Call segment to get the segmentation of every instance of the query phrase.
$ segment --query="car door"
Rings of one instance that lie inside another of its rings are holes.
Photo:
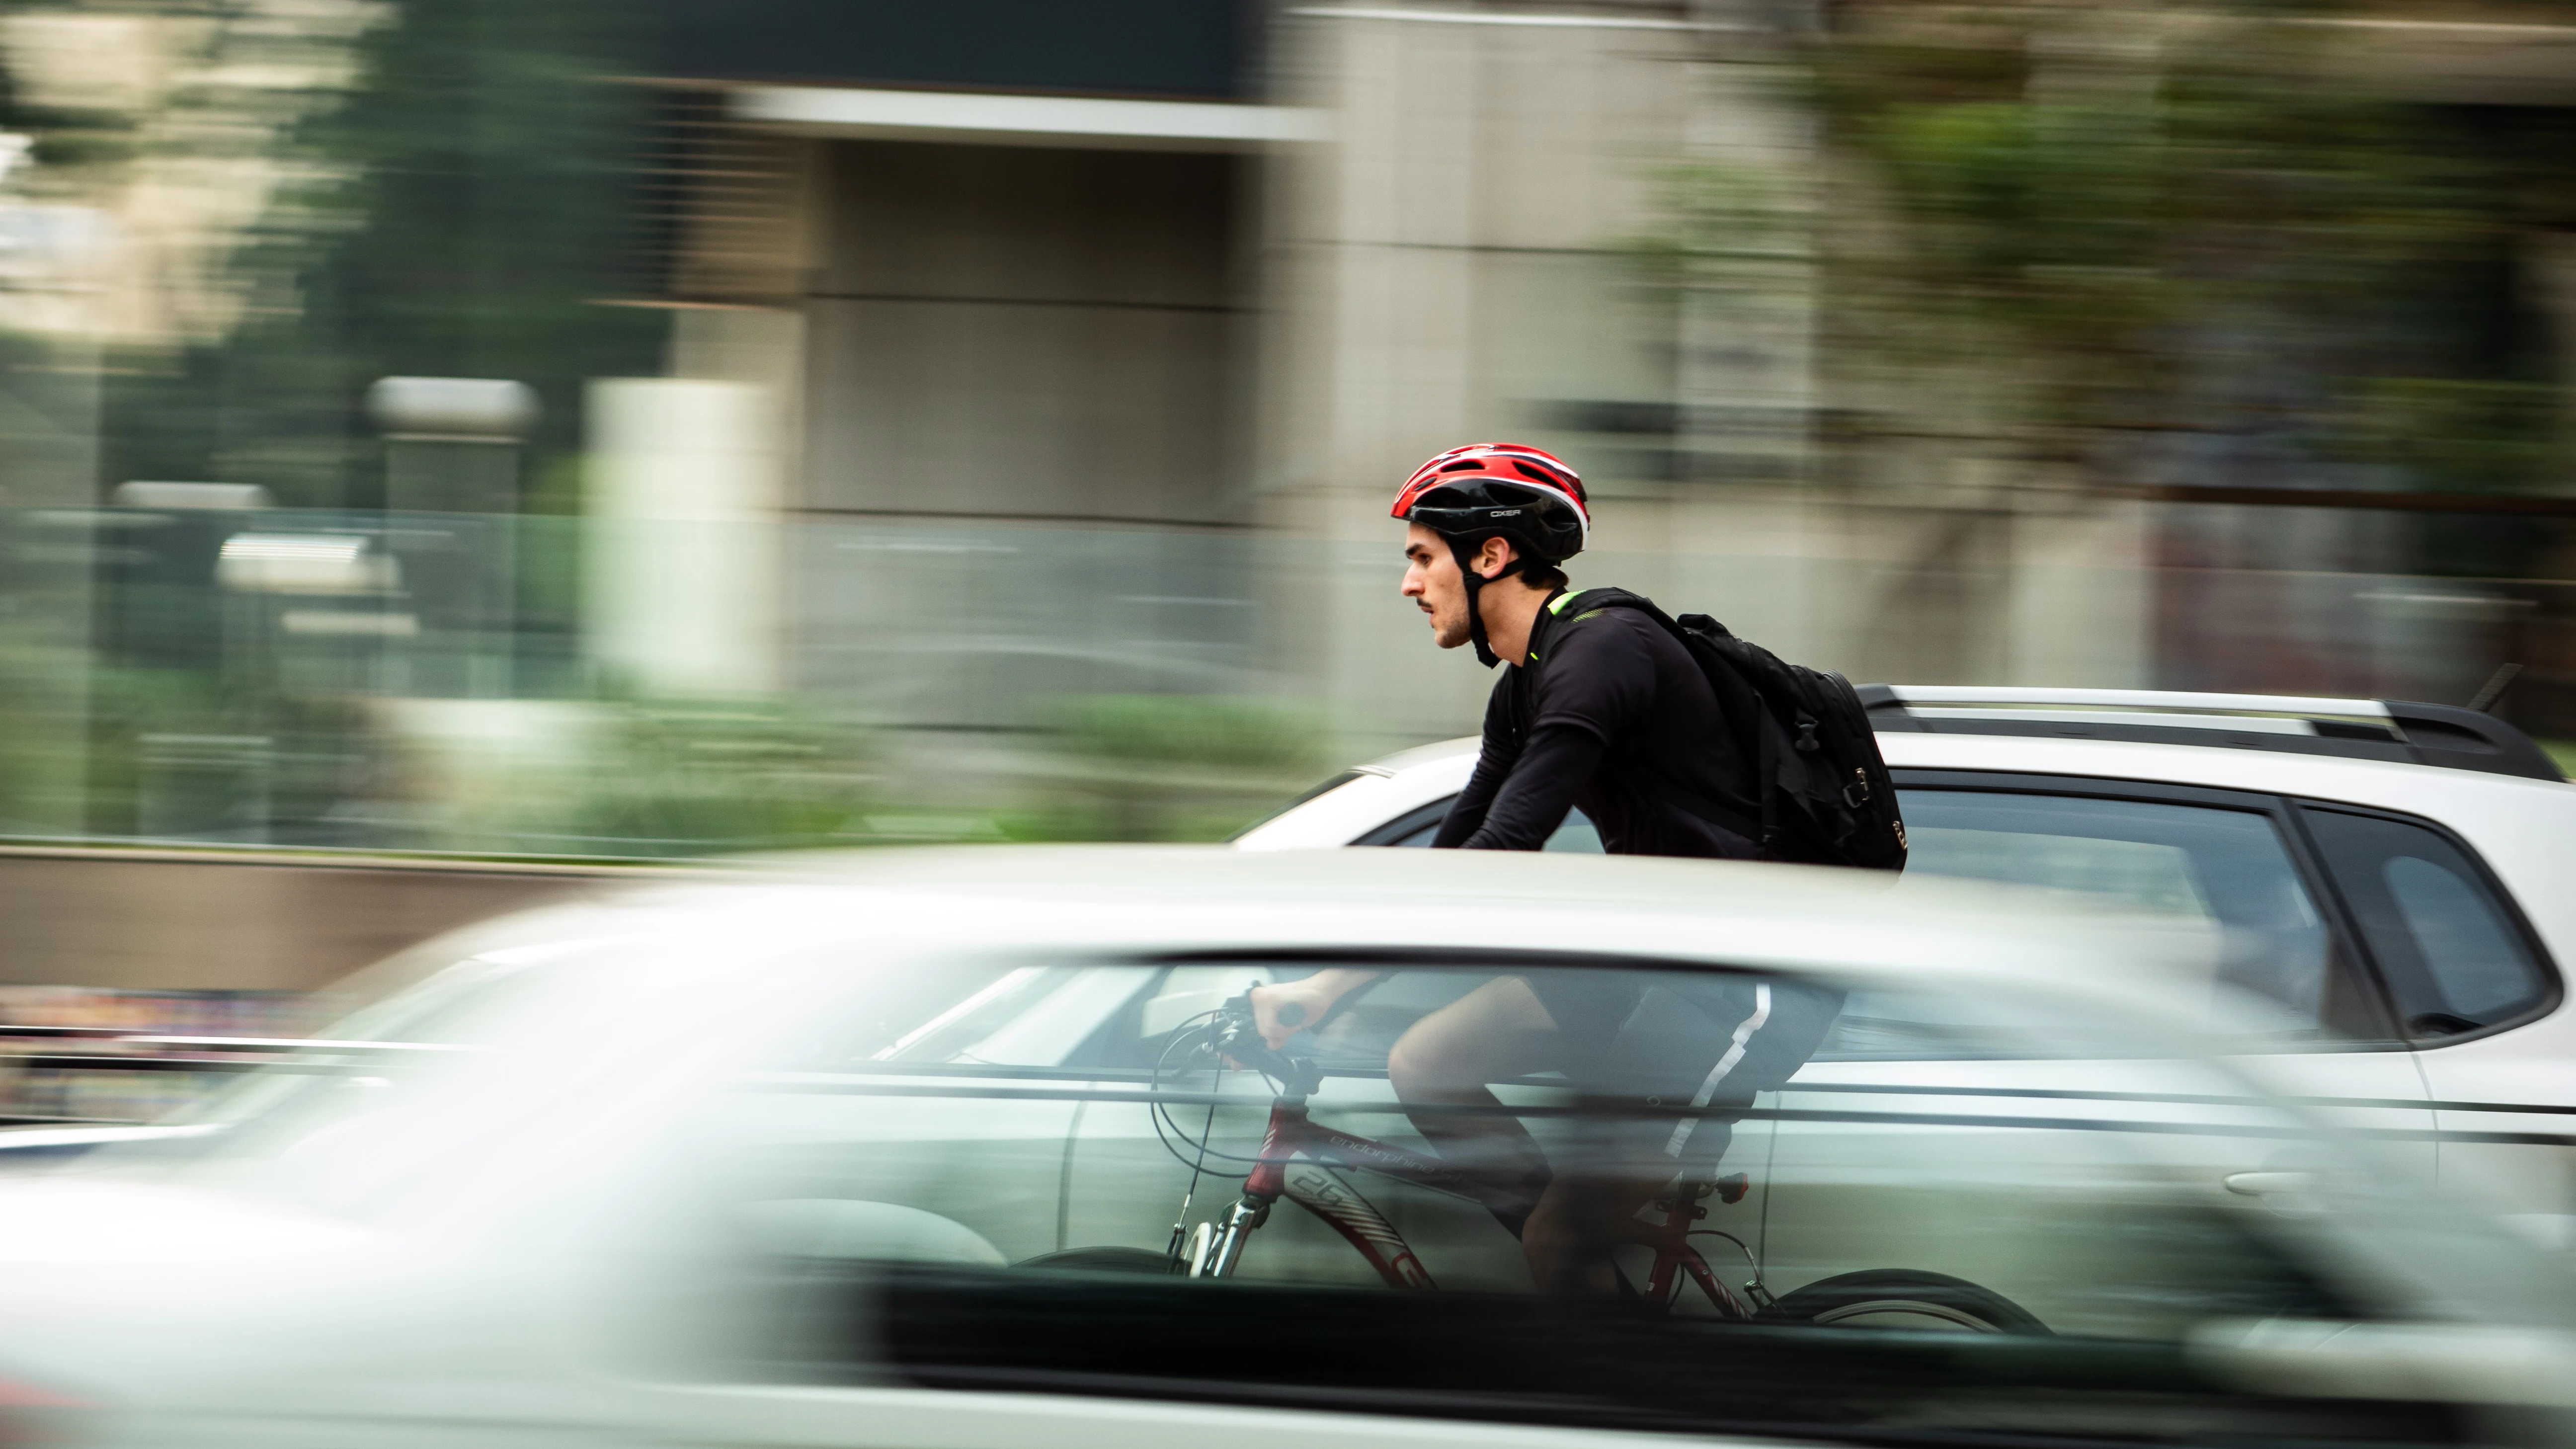
[[[2540,937],[2469,843],[2428,819],[2345,804],[2302,801],[2299,819],[2387,992],[2398,1031],[2413,1045],[2437,1113],[2441,1180],[2486,1199],[2540,1239],[2560,1247],[2576,1243],[2576,1072],[2576,1023],[2557,1011],[2565,991]]]
[[[1913,848],[1906,880],[1949,877],[2007,883],[2089,901],[2198,944],[2199,969],[2174,981],[2242,1051],[2241,1063],[2269,1087],[2319,1100],[2322,1118],[2367,1138],[2379,1162],[2431,1179],[2433,1122],[2422,1077],[2400,1038],[2287,801],[2257,794],[2066,778],[1917,770],[1897,772]],[[1781,1284],[1878,1266],[1871,1258],[1920,1245],[1890,1237],[1903,1214],[1852,1215],[1852,1199],[1825,1165],[1871,1157],[1852,1140],[1889,1131],[1888,1123],[1834,1119],[1883,1114],[1893,1105],[1960,1118],[1960,1131],[1932,1134],[1909,1120],[1880,1157],[1918,1148],[1942,1154],[1917,1165],[1928,1181],[1953,1173],[1994,1145],[1972,1125],[2000,1114],[2073,1113],[2094,1132],[2168,1134],[2196,1155],[2185,1167],[2212,1188],[2251,1192],[2291,1187],[2308,1168],[2311,1144],[2232,1129],[2226,1104],[2167,1101],[2141,1086],[2156,1070],[2092,1050],[1989,1055],[1962,1022],[1925,1019],[1914,1004],[1858,994],[1831,1039],[1770,1106],[1783,1115],[1775,1132],[1761,1255]],[[1972,1277],[1980,1263],[1944,1269]]]
[[[1083,1104],[1064,1159],[1059,1233],[1065,1253],[1165,1247],[1176,1222],[1192,1226],[1217,1218],[1240,1196],[1250,1156],[1258,1147],[1274,1089],[1255,1072],[1216,1071],[1179,1036],[1227,999],[1259,984],[1311,974],[1314,963],[1290,958],[1268,963],[1237,959],[1160,967],[1125,1023],[1131,1049],[1097,1043],[1121,1062],[1155,1062],[1149,1085],[1190,1102],[1187,1107],[1101,1097]],[[1490,978],[1491,972],[1392,966],[1323,1020],[1288,1040],[1285,1052],[1323,1062],[1328,1070],[1309,1102],[1316,1119],[1417,1151],[1432,1152],[1398,1111],[1385,1068],[1387,1049],[1408,1026]],[[1512,1238],[1474,1204],[1372,1175],[1344,1172],[1336,1188],[1364,1199],[1409,1243],[1418,1244],[1431,1278],[1445,1288],[1527,1288],[1528,1274]],[[1378,1276],[1332,1229],[1308,1212],[1274,1212],[1238,1273],[1244,1280],[1375,1285]],[[1497,1084],[1504,1101],[1547,1098],[1549,1089]]]
[[[2432,1125],[2417,1113],[2428,1089],[2393,1018],[2369,948],[2316,855],[2306,816],[2284,798],[2259,793],[2126,781],[1923,770],[1897,772],[1914,847],[1907,874],[1993,880],[2083,897],[2209,935],[2208,976],[2187,986],[2213,1011],[2213,1028],[2240,1037],[2254,1068],[2268,1083],[2345,1104],[2335,1120],[2378,1135]],[[2418,1144],[2406,1153],[2429,1172],[2434,1162],[2430,1145]]]
[[[620,1310],[598,1317],[603,1388],[633,1388],[631,1442],[705,1446],[1152,1444],[1242,1439],[1369,1449],[1727,1442],[1884,1439],[1884,1426],[1930,1426],[1958,1442],[2135,1440],[2140,1428],[2204,1439],[2296,1438],[2314,1447],[2448,1441],[2427,1375],[2407,1376],[2354,1404],[2350,1372],[2319,1389],[2225,1354],[2256,1326],[2322,1335],[2421,1315],[2418,1282],[2440,1274],[2445,1304],[2484,1302],[2389,1213],[2347,1227],[2333,1211],[2280,1213],[2171,1169],[2192,1158],[2178,1134],[2089,1132],[2087,1123],[1961,1127],[1940,1104],[1809,1159],[1844,1195],[1840,1225],[1868,1230],[1856,1209],[1897,1195],[1918,1247],[1972,1241],[2007,1296],[2028,1281],[2048,1332],[1969,1333],[1885,1332],[1814,1311],[1743,1326],[1697,1311],[1645,1314],[1631,1295],[1550,1295],[1499,1282],[1420,1291],[1278,1272],[1205,1282],[1100,1263],[1013,1259],[1007,1245],[1059,1235],[1063,1200],[1029,1192],[979,1209],[951,1187],[985,1175],[986,1139],[957,1118],[922,1119],[921,1101],[1108,1103],[1121,1040],[1142,1044],[1188,1018],[1199,991],[1230,992],[1262,961],[1075,966],[1136,990],[1096,1018],[1086,976],[1004,979],[915,1043],[965,1040],[978,1058],[1007,1031],[1033,1051],[1041,1015],[1056,1016],[1083,1045],[1060,1069],[950,1060],[822,1069],[801,1049],[747,1080],[717,1079],[706,1111],[681,1105],[630,1188],[657,1218],[652,1231],[629,1231],[582,1276]],[[907,1170],[866,1190],[914,1215],[851,1214],[835,1241],[744,1234],[740,1207],[774,1201],[781,1154],[837,1162],[837,1141],[781,1140],[771,1115],[736,1100],[802,1092],[866,1106],[881,1124],[851,1124],[850,1140],[915,1143]],[[2141,1034],[2136,1022],[1941,992],[1939,980],[1906,973],[1913,1021],[1987,1028],[1988,1061],[2036,1061],[2061,1048],[2093,1061]],[[1624,1171],[1667,1127],[1599,1102],[1591,1124],[1549,1146],[1555,1169]],[[2203,1103],[2247,1088],[2209,1063],[2167,1056],[2124,1077],[2139,1098]],[[967,1225],[1002,1252],[966,1252],[921,1220],[973,1210],[999,1214]],[[1715,1250],[1759,1209],[1746,1202],[1690,1234]],[[2259,1129],[2288,1114],[2247,1095],[2224,1128]],[[1439,994],[1427,970],[1416,997],[1378,1002],[1389,1027]],[[1160,1237],[1163,1210],[1110,1223],[1116,1233]],[[1610,960],[1580,973],[1608,979],[1664,967]],[[1964,1170],[1917,1176],[1911,1163],[1943,1159]],[[1769,985],[1817,984],[1779,971]]]

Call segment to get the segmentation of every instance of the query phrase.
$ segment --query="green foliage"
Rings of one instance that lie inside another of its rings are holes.
[[[53,835],[78,833],[82,805],[83,751],[81,736],[79,656],[28,640],[20,630],[0,632],[0,834]]]
[[[1176,765],[1302,770],[1312,766],[1320,751],[1321,731],[1315,716],[1265,700],[1190,695],[1090,695],[1055,700],[1047,713],[1067,752],[1104,759],[1155,762]]]
[[[1658,206],[1668,226],[1628,239],[1624,246],[1633,269],[1647,286],[1658,289],[1735,288],[1760,285],[1761,273],[1776,263],[1804,260],[1804,219],[1776,179],[1746,168],[1712,162],[1664,168],[1657,175]]]
[[[356,782],[352,746],[364,727],[353,703],[343,699],[302,697],[227,681],[215,670],[119,667],[70,653],[32,648],[20,640],[0,643],[0,686],[11,707],[0,710],[0,834],[135,836],[181,832],[250,841],[294,838],[345,800]],[[230,765],[189,764],[187,756],[207,754],[207,742],[218,742]]]
[[[275,198],[230,280],[254,305],[246,326],[173,356],[126,359],[112,376],[106,399],[107,477],[207,478],[266,484],[284,506],[370,506],[381,497],[382,457],[359,401],[374,378],[394,374],[506,377],[530,383],[544,407],[523,475],[542,484],[580,447],[583,380],[657,371],[665,320],[652,310],[598,305],[635,289],[637,164],[654,95],[604,78],[641,73],[650,13],[594,0],[528,5],[502,0],[396,0],[393,17],[358,40],[362,79],[348,98],[297,129],[280,156],[308,180]]]
[[[227,684],[216,670],[115,668],[101,663],[90,671],[86,813],[88,830],[119,837],[155,832],[145,820],[149,741],[172,736],[275,740],[275,714],[294,707],[290,701]],[[222,821],[223,806],[215,806],[209,828],[246,823]]]
[[[1981,69],[1926,48],[1872,41],[1864,24],[1825,54],[1816,94],[1838,148],[1863,160],[1902,225],[1893,244],[1829,241],[1831,301],[1881,325],[1843,328],[1932,369],[1965,365],[2001,382],[2026,447],[2095,465],[2122,455],[2121,433],[2186,431],[2259,433],[2323,458],[2387,464],[2415,487],[2522,489],[2551,483],[2559,419],[2543,401],[2556,381],[2547,351],[2490,314],[2517,289],[2510,276],[2532,189],[2557,163],[2521,155],[2482,118],[2374,98],[2320,80],[2308,30],[2266,23],[2267,6],[2206,15],[2199,38],[2121,53],[2116,36],[2089,35],[2054,60],[2043,36],[1995,37]],[[2117,13],[1993,9],[1988,24],[2108,25]]]
[[[686,856],[847,842],[878,783],[860,734],[771,702],[652,702],[612,705],[571,760],[512,771],[489,797],[488,818],[465,827],[485,848],[579,855]]]
[[[2342,457],[2401,466],[2429,486],[2479,492],[2509,492],[2549,478],[2562,453],[2558,431],[2563,394],[2549,384],[2505,380],[2395,377],[2356,379],[2348,396],[2347,413],[2338,419],[2331,445]]]
[[[1057,756],[1038,797],[999,818],[1001,829],[1013,839],[1221,840],[1259,816],[1284,793],[1304,785],[1320,769],[1325,737],[1319,719],[1309,711],[1267,700],[1179,695],[1097,695],[1061,698],[1042,711]]]
[[[2576,779],[2576,740],[2556,739],[2542,739],[2537,742],[2564,773]]]

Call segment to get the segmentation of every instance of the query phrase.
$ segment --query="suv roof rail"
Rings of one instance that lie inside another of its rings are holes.
[[[2105,739],[2255,749],[2423,764],[2553,781],[2566,779],[2554,760],[2523,732],[2491,715],[2458,707],[2410,701],[2198,692],[2009,686],[1897,686],[1873,684],[1857,689],[1877,730]]]

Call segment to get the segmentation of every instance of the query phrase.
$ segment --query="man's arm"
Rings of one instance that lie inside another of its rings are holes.
[[[1270,1048],[1278,1049],[1294,1032],[1317,1023],[1342,997],[1382,974],[1378,969],[1329,968],[1299,980],[1255,987],[1248,993],[1259,1031]]]
[[[1609,741],[1652,705],[1655,689],[1654,662],[1637,634],[1614,617],[1570,620],[1556,636],[1539,680],[1533,721],[1524,747],[1508,768],[1473,829],[1460,835],[1461,848],[1538,850],[1561,825],[1576,796],[1599,767]]]
[[[1433,849],[1459,848],[1480,829],[1494,800],[1522,751],[1508,720],[1506,692],[1512,683],[1508,670],[1490,697],[1483,725],[1478,761],[1465,787],[1452,804],[1432,842]]]
[[[1596,737],[1581,729],[1565,725],[1550,725],[1537,731],[1500,788],[1479,827],[1461,843],[1465,849],[1539,850],[1562,824],[1578,791],[1598,767],[1604,747]]]

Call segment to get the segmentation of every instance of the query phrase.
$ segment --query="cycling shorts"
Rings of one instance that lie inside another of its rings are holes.
[[[1565,1046],[1566,1075],[1579,1095],[1605,1112],[1580,1134],[1587,1152],[1604,1153],[1603,1169],[1647,1173],[1674,1167],[1705,1168],[1721,1157],[1731,1136],[1727,1109],[1749,1108],[1757,1092],[1776,1090],[1819,1048],[1841,1008],[1844,993],[1814,984],[1740,973],[1558,969],[1525,977],[1558,1029]],[[1664,1115],[1663,1108],[1682,1108],[1690,1115]]]

